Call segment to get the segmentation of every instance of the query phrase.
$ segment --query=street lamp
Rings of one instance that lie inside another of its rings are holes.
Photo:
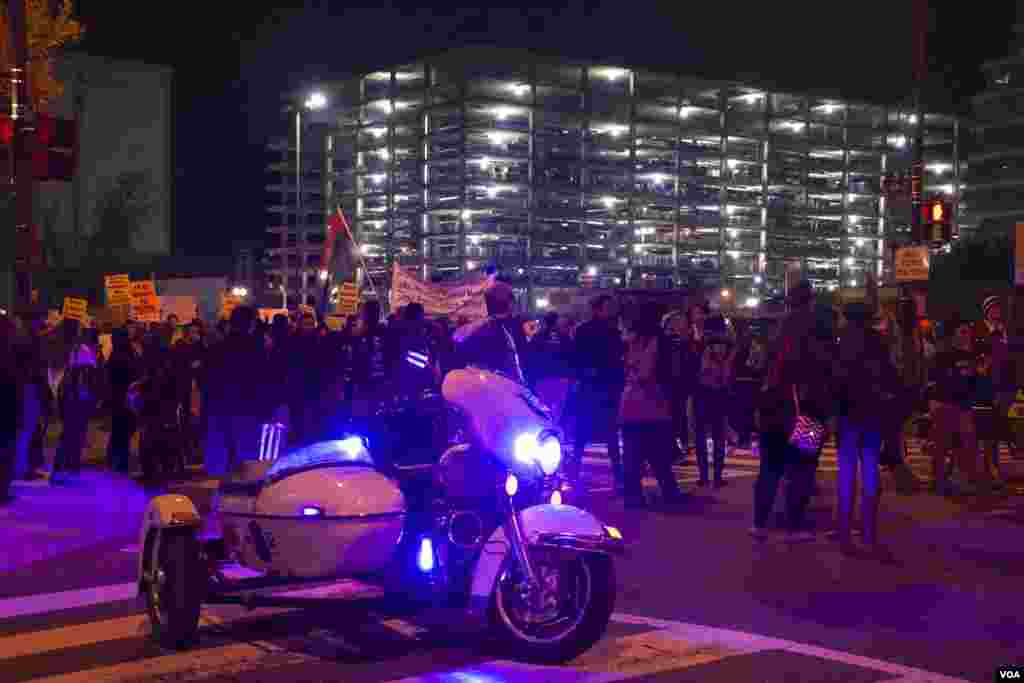
[[[317,90],[309,94],[301,106],[294,106],[295,121],[296,158],[295,173],[295,182],[296,224],[297,232],[301,232],[304,222],[302,191],[302,177],[301,136],[303,108],[313,111],[323,110],[328,104],[326,95],[321,91]],[[285,309],[287,300],[285,295]]]
[[[319,110],[325,108],[327,104],[327,98],[321,91],[315,91],[309,95],[304,104],[307,109],[314,110]]]

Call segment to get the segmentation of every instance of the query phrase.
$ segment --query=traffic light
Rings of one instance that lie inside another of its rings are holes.
[[[917,239],[921,242],[949,242],[952,238],[952,210],[949,202],[943,198],[930,198],[921,205],[922,214],[920,224],[923,232]]]

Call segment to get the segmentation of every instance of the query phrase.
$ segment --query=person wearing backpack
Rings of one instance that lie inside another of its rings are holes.
[[[675,502],[682,498],[671,465],[674,452],[673,412],[670,397],[671,359],[669,343],[661,331],[658,313],[654,306],[639,306],[632,311],[625,324],[625,385],[620,402],[619,417],[623,440],[623,480],[625,507],[645,507],[642,485],[642,474],[645,462],[650,464],[666,502]]]
[[[97,355],[80,334],[80,326],[78,320],[66,319],[62,322],[67,358],[57,392],[57,403],[63,425],[61,437],[55,458],[50,483],[54,485],[64,484],[80,473],[82,452],[86,442],[89,422],[98,404],[100,384]]]
[[[714,487],[721,488],[724,484],[723,474],[725,457],[725,426],[730,404],[730,394],[733,378],[736,349],[729,334],[725,319],[719,315],[707,319],[705,323],[705,347],[700,360],[696,417],[698,434],[706,434],[710,439],[710,450],[708,441],[698,441],[696,448],[700,479],[697,485],[706,486],[709,481],[709,457],[713,457]]]

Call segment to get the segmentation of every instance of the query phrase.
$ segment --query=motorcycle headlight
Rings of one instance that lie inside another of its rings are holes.
[[[366,440],[360,436],[350,435],[336,442],[336,447],[346,456],[353,461],[357,461],[370,459],[370,455],[367,446]]]
[[[525,464],[535,464],[539,466],[544,474],[549,476],[555,473],[559,467],[562,455],[560,442],[554,434],[534,433],[526,433],[518,436],[514,443],[514,454],[517,460]]]

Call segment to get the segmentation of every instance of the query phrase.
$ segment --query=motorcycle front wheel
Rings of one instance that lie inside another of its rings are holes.
[[[174,532],[159,532],[164,534],[159,543],[149,546],[157,548],[149,564],[150,577],[145,588],[146,605],[152,628],[152,637],[165,649],[183,649],[193,642],[197,634],[202,600],[204,575],[199,550],[199,543],[191,529]]]
[[[616,590],[613,562],[606,555],[532,547],[530,554],[540,586],[537,595],[529,595],[514,559],[510,557],[496,584],[489,615],[491,628],[510,656],[527,661],[546,664],[562,663],[577,657],[595,644],[604,634],[614,608]]]

